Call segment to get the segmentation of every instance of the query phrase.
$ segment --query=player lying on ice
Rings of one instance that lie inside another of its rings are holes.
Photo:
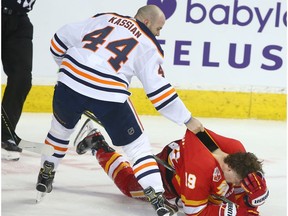
[[[252,216],[259,215],[257,208],[264,203],[269,194],[263,174],[262,163],[253,153],[246,152],[244,146],[237,140],[218,135],[210,130],[206,129],[206,131],[216,144],[212,152],[200,140],[195,134],[187,130],[184,138],[170,143],[156,156],[166,163],[166,167],[171,166],[170,170],[158,163],[165,189],[164,196],[168,199],[175,199],[177,205],[182,207],[185,214],[190,216],[194,215],[209,216]],[[108,145],[100,131],[96,129],[94,129],[74,141],[77,145],[76,150],[78,154],[83,154],[90,150],[96,155],[96,158],[101,166],[122,192],[127,196],[135,198],[144,198],[143,190],[134,175],[133,170],[127,160]],[[233,202],[223,202],[218,198],[223,196]],[[150,199],[156,197],[152,189]]]

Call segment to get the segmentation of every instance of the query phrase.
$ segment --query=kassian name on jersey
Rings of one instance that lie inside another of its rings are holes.
[[[132,34],[138,38],[142,35],[141,30],[140,32],[136,25],[134,25],[134,23],[128,19],[125,19],[117,17],[112,17],[108,22],[112,23],[116,25],[123,26],[123,27],[128,29]]]

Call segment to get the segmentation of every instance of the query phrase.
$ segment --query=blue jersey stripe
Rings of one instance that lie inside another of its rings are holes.
[[[147,94],[147,95],[149,98],[154,96],[171,87],[171,84],[168,84],[151,93]]]
[[[175,94],[173,96],[161,104],[159,106],[155,107],[157,111],[161,109],[177,98],[178,96],[179,95]]]
[[[125,90],[109,88],[98,86],[91,83],[83,80],[75,76],[65,69],[63,68],[62,68],[58,71],[61,72],[62,72],[68,76],[72,79],[88,87],[98,90],[108,92],[113,92],[118,93],[125,94],[129,96],[131,95],[131,93]]]
[[[153,169],[148,171],[147,171],[143,173],[136,177],[138,181],[139,180],[142,178],[154,173],[160,173],[159,169]]]
[[[55,142],[66,145],[70,144],[68,143],[70,142],[66,140],[62,140],[55,137],[49,133],[48,133],[47,137]]]
[[[68,48],[59,38],[55,32],[54,37],[55,41],[64,49],[67,50]]]
[[[118,77],[113,76],[108,74],[103,73],[91,68],[80,63],[73,58],[69,55],[65,55],[64,59],[65,58],[66,58],[70,60],[71,62],[84,70],[91,72],[97,75],[102,77],[107,78],[123,83],[128,87],[129,85],[127,82]]]

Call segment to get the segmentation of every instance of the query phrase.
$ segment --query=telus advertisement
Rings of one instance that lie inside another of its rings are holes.
[[[235,0],[208,0],[210,1],[196,0],[179,1],[173,0],[148,0],[146,4],[153,4],[157,5],[164,11],[166,18],[166,23],[159,38],[158,38],[165,52],[165,62],[164,69],[165,73],[174,83],[174,85],[185,88],[209,88],[212,86],[222,89],[231,86],[243,89],[248,88],[249,90],[254,87],[264,87],[265,91],[270,88],[286,88],[286,62],[287,54],[286,50],[287,44],[286,40],[287,18],[286,1],[277,1],[271,0],[267,1]]]

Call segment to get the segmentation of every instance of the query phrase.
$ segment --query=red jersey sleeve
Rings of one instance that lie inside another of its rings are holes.
[[[238,140],[231,138],[225,137],[214,132],[206,128],[205,129],[214,140],[217,144],[220,149],[224,152],[229,153],[227,154],[232,154],[238,152],[246,152],[246,151],[242,143]]]

